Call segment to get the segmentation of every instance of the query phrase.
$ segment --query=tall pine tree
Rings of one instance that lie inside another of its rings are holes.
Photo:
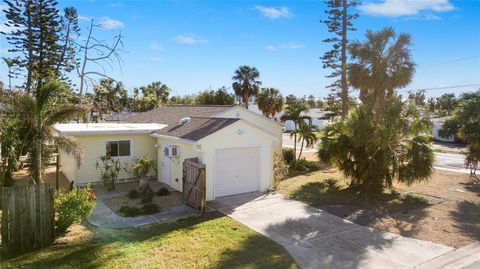
[[[20,54],[18,66],[23,69],[26,78],[25,85],[25,90],[30,93],[35,94],[42,85],[48,80],[59,77],[56,67],[61,54],[59,42],[61,33],[59,13],[57,7],[57,2],[54,0],[4,0],[8,7],[5,11],[7,20],[5,25],[13,30],[9,32],[2,32],[13,47],[8,51]]]
[[[342,117],[344,117],[348,114],[349,106],[349,99],[347,75],[347,51],[348,43],[347,32],[356,30],[353,26],[352,21],[358,17],[358,13],[349,14],[349,9],[358,5],[358,1],[354,0],[328,0],[324,2],[328,8],[325,12],[329,15],[326,20],[320,21],[326,24],[329,32],[333,34],[333,36],[323,40],[323,42],[330,43],[332,44],[332,49],[328,51],[320,58],[323,63],[323,67],[333,69],[332,73],[326,76],[329,78],[340,78],[327,87],[335,91],[338,91],[342,104]]]

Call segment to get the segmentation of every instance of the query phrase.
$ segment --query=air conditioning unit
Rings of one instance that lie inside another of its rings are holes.
[[[178,146],[170,145],[164,147],[164,155],[170,158],[175,157],[177,157],[179,152]]]

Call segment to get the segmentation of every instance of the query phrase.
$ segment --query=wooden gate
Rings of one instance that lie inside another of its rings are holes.
[[[33,250],[47,246],[54,240],[54,191],[47,183],[23,186],[5,187],[2,188],[2,209],[1,232],[1,250],[4,255],[11,256],[16,256],[27,252]]]
[[[206,199],[206,180],[205,165],[199,162],[198,158],[191,158],[189,159],[185,159],[183,163],[183,198],[185,203],[195,208],[200,209],[203,214],[205,209]]]

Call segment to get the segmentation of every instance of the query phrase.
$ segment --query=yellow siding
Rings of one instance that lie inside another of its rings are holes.
[[[195,149],[193,144],[185,143],[178,140],[167,139],[163,138],[158,138],[157,143],[162,146],[158,148],[158,177],[158,181],[162,182],[162,169],[161,162],[170,162],[170,181],[165,183],[169,184],[173,188],[179,191],[182,191],[182,185],[183,163],[185,159],[198,157],[201,162],[202,160],[202,153],[198,150]],[[175,145],[179,147],[178,152],[178,156],[171,158],[164,156],[162,147],[166,145]]]
[[[274,135],[278,138],[279,143],[276,144],[276,147],[281,148],[282,136],[283,138],[282,126],[276,122],[264,116],[251,111],[244,108],[244,107],[237,106],[227,110],[215,116],[217,117],[234,118],[240,118],[245,120],[254,125],[263,129],[268,132],[272,133]]]
[[[61,171],[66,177],[70,182],[75,180],[75,171],[77,167],[77,163],[75,159],[70,155],[68,155],[65,151],[61,150],[59,150],[59,155]]]
[[[272,186],[273,178],[273,157],[272,153],[276,143],[273,142],[272,136],[255,127],[243,121],[239,121],[215,133],[200,140],[203,155],[202,160],[206,165],[206,184],[207,200],[211,200],[214,199],[214,175],[215,153],[216,149],[242,147],[252,147],[256,146],[260,147],[260,167],[261,172],[260,177],[260,191],[266,191]],[[239,129],[244,133],[241,134],[237,133]]]
[[[106,141],[123,140],[131,140],[131,157],[119,157],[122,165],[122,170],[119,174],[119,179],[127,179],[132,177],[128,173],[124,171],[123,167],[131,165],[136,158],[140,158],[147,154],[152,159],[156,162],[157,160],[157,150],[155,147],[156,139],[147,134],[133,134],[131,135],[96,135],[80,136],[76,137],[78,141],[83,147],[83,160],[80,168],[76,170],[75,182],[80,184],[84,183],[100,181],[100,171],[96,168],[96,164],[100,157],[106,154]],[[149,176],[154,176],[156,172],[151,172]]]

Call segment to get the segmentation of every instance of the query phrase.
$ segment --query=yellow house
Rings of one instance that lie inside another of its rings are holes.
[[[78,167],[76,161],[64,152],[60,152],[61,169],[67,178],[77,184],[95,183],[100,181],[100,173],[96,168],[96,163],[102,155],[109,155],[128,165],[136,159],[148,154],[157,164],[157,174],[150,175],[177,190],[182,192],[182,167],[184,159],[196,157],[206,165],[206,192],[207,200],[212,200],[217,197],[255,191],[267,191],[273,184],[273,154],[281,148],[282,126],[274,121],[238,106],[164,106],[132,117],[121,123],[58,124],[54,127],[60,135],[72,136],[82,145],[84,158]],[[118,178],[124,180],[131,180],[129,173],[122,172]]]

